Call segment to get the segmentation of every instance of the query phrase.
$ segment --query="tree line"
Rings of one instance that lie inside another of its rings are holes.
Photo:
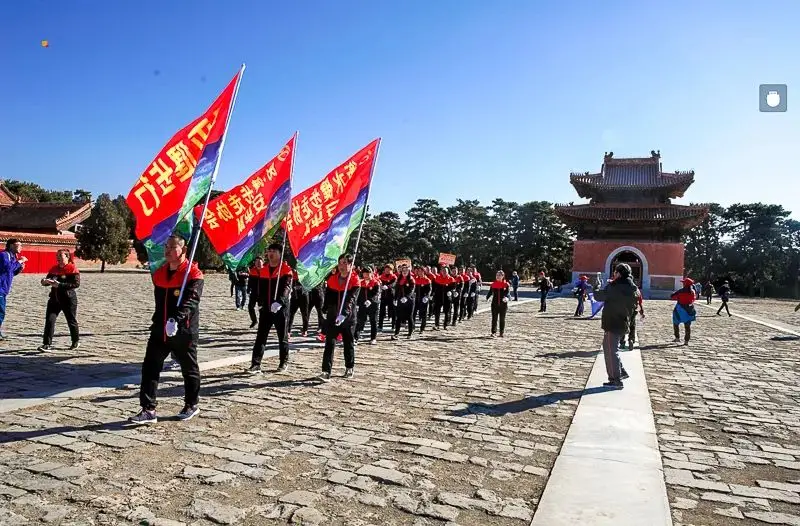
[[[436,199],[418,199],[402,218],[395,212],[368,213],[360,240],[357,262],[378,267],[407,257],[418,264],[435,265],[441,252],[456,254],[456,265],[475,265],[484,276],[492,276],[497,269],[519,272],[523,279],[529,279],[543,269],[554,279],[565,282],[571,279],[573,232],[558,219],[552,203],[545,201],[520,203],[496,199],[486,206],[475,200],[459,200],[452,206],[442,206]],[[800,221],[790,219],[791,212],[778,205],[751,203],[726,206],[712,204],[706,221],[685,235],[685,274],[696,280],[720,282],[727,279],[738,294],[800,298]],[[101,194],[95,202],[92,214],[77,233],[79,245],[76,255],[82,259],[99,260],[105,265],[126,262],[132,243],[140,262],[147,262],[146,250],[134,237],[135,220],[122,195],[113,198],[108,194]],[[83,190],[65,191],[46,190],[32,183],[6,180],[5,186],[14,193],[46,202],[84,202],[91,199],[91,194]],[[222,261],[205,235],[201,232],[196,257],[200,267],[207,270],[224,268]],[[283,233],[279,231],[274,240],[281,243]],[[352,252],[355,242],[354,237],[348,244]],[[287,260],[294,261],[287,248]],[[213,191],[212,198],[224,192]]]

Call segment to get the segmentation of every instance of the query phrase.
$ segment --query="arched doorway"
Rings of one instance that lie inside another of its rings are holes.
[[[609,276],[613,276],[615,267],[621,263],[626,263],[631,267],[633,280],[641,290],[643,282],[644,265],[640,257],[632,251],[622,250],[613,256],[609,269]]]

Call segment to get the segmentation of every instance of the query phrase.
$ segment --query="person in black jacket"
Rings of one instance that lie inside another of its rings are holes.
[[[434,330],[438,332],[440,325],[440,319],[442,311],[444,311],[444,324],[443,329],[447,330],[450,320],[452,300],[452,294],[455,287],[455,280],[449,273],[449,268],[443,264],[433,283],[434,297],[434,322],[435,320]]]
[[[382,292],[380,280],[373,273],[371,267],[367,266],[361,270],[362,277],[361,278],[360,290],[357,302],[358,311],[357,314],[357,321],[354,339],[357,343],[368,319],[370,323],[370,344],[373,345],[377,344],[377,317],[380,306]]]
[[[635,314],[640,292],[631,277],[631,269],[627,264],[621,263],[615,268],[613,281],[609,282],[604,289],[595,291],[594,296],[596,300],[604,302],[601,321],[601,326],[604,331],[603,348],[608,379],[603,385],[608,387],[623,388],[622,380],[628,377],[619,357],[619,342],[629,331],[630,318]]]
[[[464,278],[462,274],[463,269],[454,266],[451,275],[454,281],[451,298],[452,316],[451,321],[453,326],[457,325],[459,321],[460,308],[463,297],[464,283]]]
[[[415,326],[415,290],[416,286],[413,275],[407,265],[403,265],[400,270],[400,274],[396,282],[394,294],[393,295],[397,304],[395,308],[394,333],[391,338],[393,341],[397,339],[403,323],[408,323],[408,331],[407,338],[411,340]]]
[[[156,398],[160,374],[165,359],[171,353],[178,359],[184,380],[185,406],[178,415],[179,420],[189,420],[199,413],[198,405],[201,379],[197,356],[197,346],[199,338],[199,309],[204,283],[203,275],[194,261],[190,267],[186,257],[187,241],[179,236],[170,236],[165,245],[165,263],[152,274],[155,293],[155,310],[142,368],[142,376],[140,390],[140,413],[128,419],[128,423],[134,425],[157,423],[156,408]],[[180,290],[186,277],[186,285],[181,297]]]
[[[310,304],[309,293],[302,285],[299,281],[296,270],[293,270],[293,288],[290,302],[290,313],[287,334],[291,334],[292,329],[296,313],[300,311],[302,323],[301,332],[300,334],[303,338],[307,336],[310,314]]]
[[[358,276],[353,270],[353,257],[344,253],[338,259],[336,271],[328,278],[324,300],[325,320],[325,343],[320,380],[327,382],[331,377],[334,351],[338,335],[341,335],[344,352],[345,368],[345,378],[353,378],[355,361],[354,330],[357,308],[356,303],[360,290],[360,280]]]
[[[428,318],[428,308],[430,304],[430,299],[432,291],[432,282],[422,267],[415,268],[415,309],[420,321],[420,333],[423,333],[426,327]]]
[[[721,299],[722,304],[718,310],[716,315],[720,316],[723,309],[724,308],[730,318],[732,316],[729,309],[728,302],[729,302],[731,289],[728,281],[726,280],[720,288],[719,291],[719,295]]]
[[[287,263],[281,260],[282,245],[278,244],[271,244],[267,251],[268,264],[263,270],[266,277],[261,279],[260,292],[262,296],[259,300],[260,310],[257,334],[252,353],[251,366],[247,371],[252,374],[257,374],[261,372],[261,363],[270,329],[274,326],[279,348],[279,361],[278,372],[284,372],[288,369],[289,353],[287,334],[289,313],[287,309],[292,288],[292,270]]]
[[[504,279],[505,275],[502,270],[498,270],[496,274],[496,278],[490,287],[486,297],[487,302],[491,299],[491,311],[492,315],[491,334],[493,338],[496,336],[499,322],[499,336],[504,338],[505,321],[510,293],[510,284]]]
[[[233,286],[235,294],[235,305],[237,310],[244,310],[247,304],[248,296],[247,298],[248,292],[249,270],[244,266],[240,266],[233,274]]]
[[[248,310],[251,321],[250,329],[256,327],[258,323],[258,319],[256,313],[256,306],[263,306],[258,302],[262,299],[261,285],[265,274],[263,266],[264,262],[262,256],[256,256],[249,271],[247,287],[247,292],[249,296],[248,305]]]
[[[55,324],[59,313],[63,312],[68,325],[72,342],[70,349],[73,350],[79,348],[79,328],[76,316],[78,304],[76,290],[80,285],[80,273],[72,261],[69,250],[59,249],[56,254],[57,264],[49,270],[48,274],[41,281],[42,286],[50,287],[50,291],[46,309],[46,318],[43,339],[43,345],[39,347],[39,351],[46,351],[51,349],[52,341],[55,330]]]
[[[316,310],[317,316],[317,325],[318,339],[324,342],[324,331],[325,323],[323,303],[324,302],[326,282],[324,281],[317,286],[311,289],[308,294],[309,300],[308,312],[310,318],[312,310]]]
[[[472,269],[471,268],[466,270],[461,316],[462,320],[465,316],[468,321],[472,318],[475,310],[475,299],[478,293],[478,281]]]
[[[552,284],[551,280],[547,277],[544,271],[540,271],[539,275],[538,284],[540,295],[540,308],[539,312],[546,312],[547,308],[547,296],[551,289],[552,291]]]
[[[395,315],[394,295],[395,285],[397,280],[397,276],[394,272],[394,267],[390,263],[384,266],[384,270],[380,277],[382,285],[382,294],[380,306],[378,325],[382,332],[384,325],[384,320],[387,316],[393,328]]]

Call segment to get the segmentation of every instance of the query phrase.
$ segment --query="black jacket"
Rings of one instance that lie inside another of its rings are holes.
[[[152,277],[154,286],[155,310],[152,319],[151,336],[160,338],[165,344],[169,339],[188,338],[196,345],[199,335],[199,305],[203,290],[204,278],[195,261],[190,268],[185,260],[176,270],[171,272],[167,263],[156,270]],[[169,318],[175,319],[178,326],[178,332],[175,337],[169,338],[166,334],[166,323]],[[187,271],[189,275],[180,305],[178,305],[179,292]]]
[[[50,301],[54,301],[60,304],[65,305],[77,302],[77,297],[76,290],[80,285],[80,273],[73,263],[69,263],[63,267],[56,266],[52,267],[44,279],[55,279],[59,283],[58,287],[52,288],[49,294]]]
[[[324,296],[323,309],[325,316],[327,327],[334,327],[336,318],[339,314],[339,308],[344,297],[344,305],[342,309],[342,315],[346,318],[342,325],[346,325],[353,322],[355,318],[356,308],[356,303],[360,290],[360,279],[354,271],[350,277],[349,282],[345,281],[348,288],[345,291],[345,285],[339,283],[339,275],[337,271],[328,278]]]
[[[640,292],[630,276],[629,277],[625,279],[620,278],[608,283],[605,288],[594,293],[594,299],[604,302],[601,321],[602,330],[618,334],[627,334],[631,317],[636,311]]]
[[[366,301],[371,301],[370,309],[377,307],[381,303],[382,289],[380,280],[375,279],[365,280],[362,279],[360,290],[358,297],[358,305],[361,309]]]
[[[267,309],[271,306],[273,302],[278,302],[284,307],[283,314],[286,314],[285,309],[288,303],[291,293],[292,288],[293,274],[292,270],[286,262],[279,266],[273,267],[266,265],[261,269],[262,275],[259,286],[259,299],[258,303],[262,308]],[[276,295],[276,287],[277,289],[277,298]]]

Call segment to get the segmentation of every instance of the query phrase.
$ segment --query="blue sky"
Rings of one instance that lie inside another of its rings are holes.
[[[800,30],[800,2],[788,0],[767,3],[718,1],[657,3],[636,1],[578,2],[439,0],[300,2],[248,1],[137,2],[12,0],[0,6],[0,98],[5,102],[0,130],[0,155],[5,159],[0,178],[32,180],[48,188],[86,188],[96,193],[124,194],[170,136],[204,110],[244,61],[248,65],[233,118],[217,185],[233,187],[275,154],[296,129],[300,131],[295,168],[295,188],[305,188],[376,136],[384,137],[371,199],[371,209],[405,211],[417,198],[430,197],[451,205],[456,198],[579,201],[568,181],[570,171],[598,171],[604,151],[613,150],[616,156],[645,156],[660,148],[665,171],[695,169],[696,181],[683,202],[765,202],[782,204],[800,218],[797,146],[800,142]],[[788,113],[766,114],[758,112],[758,84],[788,83]]]

